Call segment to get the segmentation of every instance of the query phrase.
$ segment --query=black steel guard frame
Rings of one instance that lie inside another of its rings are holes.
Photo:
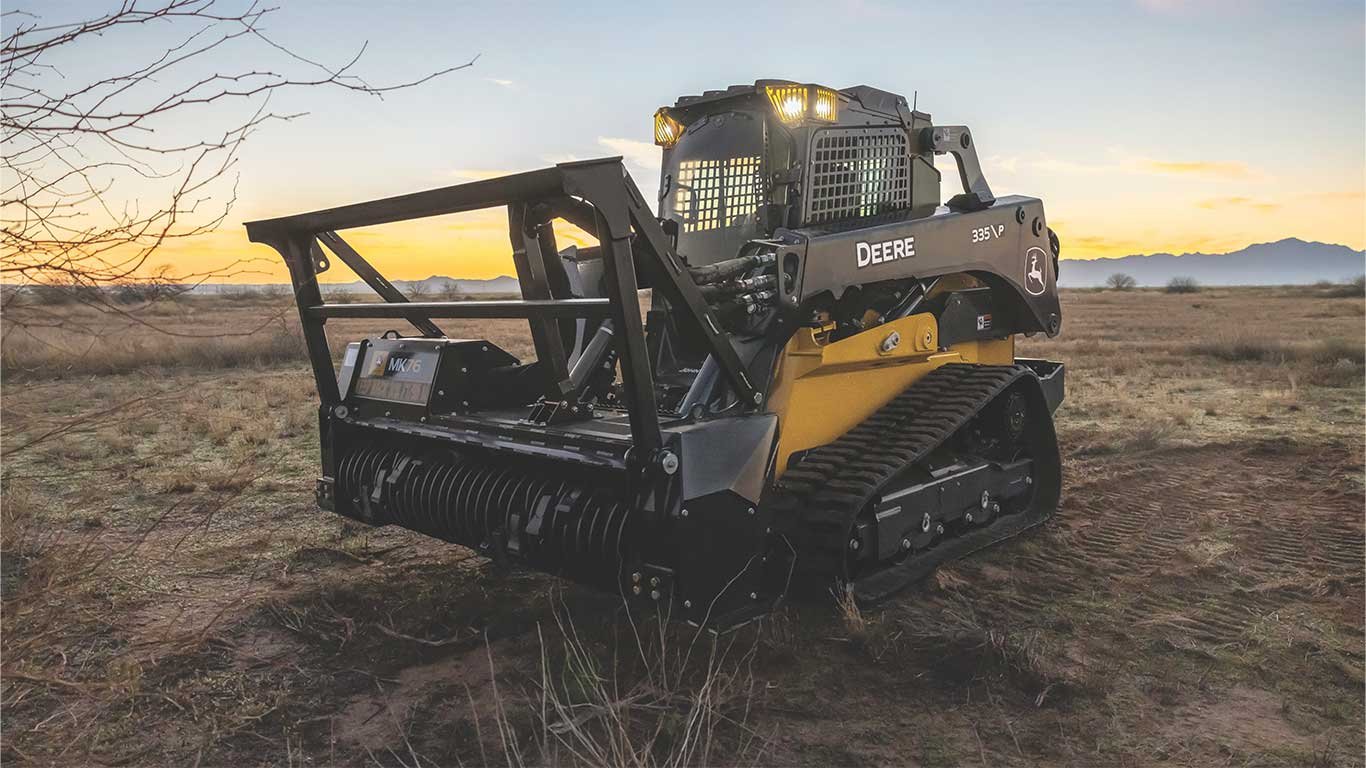
[[[325,328],[326,319],[347,317],[408,319],[425,337],[444,337],[434,318],[524,318],[529,321],[538,359],[552,371],[552,380],[558,387],[568,380],[567,360],[557,322],[567,318],[610,318],[618,332],[614,333],[636,461],[653,462],[662,446],[653,381],[637,291],[643,286],[662,291],[670,306],[702,335],[740,403],[757,406],[763,398],[751,382],[727,334],[697,288],[683,262],[618,157],[555,165],[549,168],[246,224],[249,240],[273,247],[287,264],[322,408],[330,409],[341,401]],[[411,302],[336,233],[341,230],[499,207],[508,208],[510,240],[523,300]],[[603,261],[607,298],[572,298],[549,223],[557,217],[597,236]],[[385,301],[377,303],[326,304],[316,277],[331,266],[323,247],[340,259]],[[637,263],[643,266],[649,283],[643,285],[637,277]]]

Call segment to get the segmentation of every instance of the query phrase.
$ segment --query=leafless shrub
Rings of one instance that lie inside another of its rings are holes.
[[[291,289],[287,286],[279,284],[246,284],[242,285],[225,286],[219,289],[218,295],[238,303],[274,303],[291,296]]]
[[[259,302],[265,299],[266,295],[260,286],[250,285],[238,285],[234,286],[223,287],[220,291],[220,295],[236,302]]]
[[[115,303],[123,305],[149,304],[164,299],[172,299],[188,293],[190,288],[167,276],[169,269],[163,269],[149,279],[136,281],[130,280],[121,281],[107,291]]]
[[[472,297],[462,292],[458,282],[452,281],[444,287],[440,293],[441,299],[447,301],[463,301],[472,300]]]
[[[1187,294],[1200,292],[1201,288],[1200,284],[1192,277],[1179,277],[1174,277],[1166,284],[1165,292],[1173,294]]]
[[[1105,284],[1107,288],[1118,291],[1128,291],[1134,289],[1138,283],[1132,276],[1122,273],[1114,273],[1106,279]]]
[[[1315,286],[1321,289],[1319,295],[1328,298],[1361,298],[1366,295],[1366,275],[1360,275],[1339,285],[1326,281],[1322,281]]]
[[[328,289],[323,291],[324,300],[329,303],[346,304],[357,303],[360,299],[357,294],[347,289]]]
[[[55,281],[49,283],[29,285],[21,288],[12,296],[17,306],[30,306],[55,307],[68,305],[97,303],[103,301],[102,291],[99,287],[68,281]],[[6,307],[6,312],[11,308]]]

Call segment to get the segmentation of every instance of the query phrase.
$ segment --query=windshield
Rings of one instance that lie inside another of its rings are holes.
[[[679,223],[679,251],[695,266],[734,257],[742,243],[759,235],[756,220],[759,207],[766,197],[763,169],[763,123],[756,116],[741,112],[729,112],[709,116],[691,126],[670,153],[669,163],[663,170],[661,185],[661,215]]]

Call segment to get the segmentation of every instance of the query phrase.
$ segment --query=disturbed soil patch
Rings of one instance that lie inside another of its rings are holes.
[[[1343,478],[1360,472],[1359,460],[1342,447],[1267,444],[1173,449],[1134,459],[1109,459],[1102,472],[1086,460],[1071,463],[1062,513],[1034,535],[977,555],[941,572],[934,582],[897,598],[871,617],[878,636],[843,654],[819,644],[783,676],[788,683],[810,677],[789,698],[813,700],[796,716],[786,716],[782,761],[804,762],[808,749],[842,763],[881,764],[888,744],[924,764],[1086,764],[1165,759],[1184,764],[1312,765],[1326,755],[1338,765],[1359,764],[1362,747],[1362,570],[1366,554],[1358,492]],[[849,738],[861,728],[880,733],[872,740]]]

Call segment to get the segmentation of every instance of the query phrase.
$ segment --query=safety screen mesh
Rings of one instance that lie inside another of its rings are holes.
[[[760,202],[761,183],[759,155],[710,160],[687,160],[680,163],[677,174],[674,208],[685,232],[705,231],[740,224],[743,218],[755,214]]]
[[[832,129],[818,132],[812,141],[811,169],[807,192],[805,223],[813,224],[910,208],[910,160],[906,131],[894,127],[888,128]]]

